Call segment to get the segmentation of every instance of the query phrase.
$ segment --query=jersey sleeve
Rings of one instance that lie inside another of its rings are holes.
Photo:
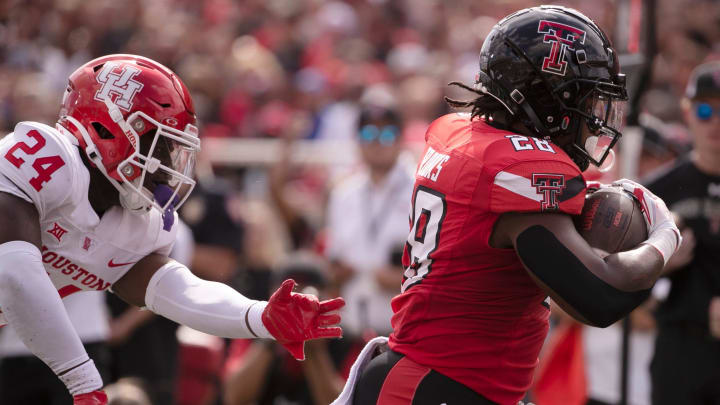
[[[77,169],[79,158],[76,152],[72,150],[72,144],[59,133],[50,127],[41,124],[26,122],[22,122],[16,126],[14,132],[8,135],[0,141],[0,191],[15,195],[35,205],[41,218],[54,209],[58,208],[75,192]]]
[[[491,179],[490,192],[490,211],[499,214],[507,212],[560,212],[572,215],[578,215],[582,210],[584,203],[586,191],[586,185],[582,174],[576,166],[568,160],[526,160],[511,164],[494,173]]]

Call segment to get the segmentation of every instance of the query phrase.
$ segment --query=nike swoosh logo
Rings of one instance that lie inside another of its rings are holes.
[[[114,263],[112,258],[110,260],[108,263],[108,267],[112,267],[110,268],[116,267],[120,267],[133,264],[137,262],[118,263]]]

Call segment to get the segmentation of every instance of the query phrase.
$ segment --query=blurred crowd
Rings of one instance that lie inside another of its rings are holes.
[[[356,0],[336,1],[314,0],[218,0],[98,1],[62,0],[6,0],[0,3],[0,129],[7,131],[19,120],[32,119],[53,123],[68,74],[85,61],[104,54],[125,52],[148,56],[176,70],[192,92],[205,137],[276,137],[295,123],[302,122],[302,137],[347,137],[356,112],[353,107],[368,86],[379,83],[393,83],[411,139],[421,139],[425,123],[446,108],[441,97],[451,91],[444,86],[450,80],[472,81],[477,67],[477,54],[486,33],[503,16],[517,9],[537,5],[539,1],[519,0],[478,1],[474,0]],[[696,65],[720,38],[714,1],[662,1],[657,4],[659,48],[655,82],[663,97],[653,97],[652,110],[666,119],[678,119],[676,98],[683,87],[691,66]],[[618,0],[556,2],[579,9],[598,22],[612,37],[617,32],[627,34],[625,23],[617,24]]]
[[[311,364],[298,365],[270,343],[227,342],[180,331],[180,347],[171,350],[156,340],[180,371],[157,371],[165,391],[149,396],[182,403],[211,404],[217,403],[320,404],[335,392],[364,339],[389,332],[376,324],[389,325],[374,300],[389,300],[394,279],[400,281],[399,248],[407,228],[385,233],[398,242],[378,247],[376,237],[388,223],[382,207],[409,208],[410,196],[397,192],[413,185],[404,176],[406,166],[412,171],[415,156],[402,154],[400,146],[386,155],[363,145],[389,139],[394,146],[422,142],[428,123],[449,110],[442,96],[464,99],[465,95],[445,85],[453,79],[471,84],[477,69],[478,52],[489,29],[509,12],[542,3],[526,0],[107,0],[0,0],[0,132],[7,133],[23,119],[54,124],[68,75],[87,60],[109,53],[129,53],[147,56],[172,68],[190,89],[199,118],[202,138],[280,138],[284,146],[272,167],[249,167],[241,161],[225,167],[212,166],[212,156],[205,156],[198,172],[200,188],[180,213],[194,236],[194,255],[184,252],[192,269],[205,278],[228,282],[252,298],[264,299],[283,274],[295,277],[321,294],[352,296],[348,343],[319,343],[309,346]],[[633,173],[641,175],[685,152],[690,142],[679,104],[692,68],[720,50],[720,2],[709,0],[657,0],[657,46],[650,89],[641,101],[641,124],[647,128]],[[358,141],[361,158],[351,187],[342,187],[326,167],[298,167],[288,160],[296,139]],[[602,0],[554,1],[578,9],[598,22],[621,50],[642,51],[647,38],[632,43],[630,32],[640,33],[637,21],[623,21],[620,10],[636,1]],[[129,360],[122,348],[140,327],[151,327],[174,339],[175,329],[111,303],[110,327],[104,332],[112,350]],[[357,223],[369,240],[353,245],[346,235],[359,235],[343,217],[356,208],[348,194],[390,195],[368,203],[371,208],[367,224]],[[280,381],[307,381],[304,392],[273,392]],[[380,135],[393,125],[399,132],[378,140],[365,130],[369,125]],[[369,103],[393,115],[363,116]],[[143,373],[125,375],[110,364],[108,382]],[[132,393],[143,389],[143,382],[121,380]],[[639,315],[637,328],[652,331],[653,322]],[[353,291],[366,291],[375,284],[375,295],[353,296]],[[375,269],[361,269],[363,260],[371,260]],[[185,382],[183,390],[172,388],[178,378]],[[251,392],[238,392],[242,385],[252,387]],[[147,398],[127,404],[150,404]],[[226,391],[221,380],[233,382]],[[272,402],[282,394],[287,402]],[[355,255],[352,264],[341,258]],[[369,259],[368,252],[383,254]]]

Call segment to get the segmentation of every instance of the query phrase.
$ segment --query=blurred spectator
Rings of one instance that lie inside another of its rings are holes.
[[[71,405],[73,401],[66,388],[49,367],[27,349],[17,336],[12,326],[7,325],[0,332],[0,404],[28,404]],[[81,292],[69,296],[62,300],[70,319],[84,345],[86,350],[93,360],[104,381],[108,380],[111,363],[107,340],[110,333],[108,324],[109,316],[104,300],[105,292]]]
[[[543,3],[538,0],[509,0],[493,2],[471,0],[415,2],[410,0],[332,1],[298,0],[294,1],[162,0],[133,0],[120,3],[113,0],[80,1],[74,0],[12,0],[0,3],[0,128],[8,129],[8,123],[30,118],[42,122],[48,106],[56,106],[59,100],[42,95],[65,86],[67,74],[83,61],[106,53],[135,53],[150,57],[174,69],[186,80],[207,136],[274,137],[296,109],[312,114],[313,124],[304,135],[325,139],[352,139],[359,100],[363,88],[378,83],[396,84],[407,101],[401,108],[407,120],[408,141],[424,132],[420,126],[444,108],[436,85],[475,69],[476,51],[496,19],[514,10]],[[680,0],[658,0],[658,21],[663,21],[663,30],[658,30],[659,53],[654,80],[656,89],[669,95],[671,119],[680,120],[676,101],[691,67],[700,62],[720,38],[719,9],[712,1]],[[617,17],[615,0],[567,0],[561,3],[581,10],[605,27],[612,27]]]
[[[289,238],[291,251],[307,251],[322,252],[322,234],[317,234],[324,215],[324,208],[326,197],[326,177],[322,168],[313,167],[308,165],[302,166],[292,160],[297,140],[311,123],[306,115],[298,114],[293,118],[293,124],[289,126],[283,135],[280,157],[270,169],[268,175],[268,194],[284,227]]]
[[[201,159],[198,171],[198,184],[192,195],[181,209],[180,215],[190,226],[195,242],[192,259],[193,272],[206,279],[231,284],[247,296],[253,296],[252,292],[255,291],[254,278],[249,278],[243,273],[238,272],[246,240],[244,226],[240,217],[237,213],[238,195],[233,181],[215,176],[207,161]],[[220,338],[199,332],[182,325],[176,332],[180,341],[176,398],[179,405],[196,405],[213,404],[218,397],[220,374],[226,342]],[[248,284],[244,280],[251,280]]]
[[[390,300],[398,292],[402,277],[401,258],[404,240],[408,231],[407,219],[414,180],[413,173],[414,163],[402,158],[403,142],[402,138],[403,122],[395,109],[374,105],[366,105],[360,115],[355,135],[364,165],[360,171],[336,186],[332,191],[328,207],[327,226],[327,256],[332,262],[331,271],[335,282],[346,302],[343,314],[343,325],[346,334],[360,335],[369,331],[379,334],[387,334],[391,331],[390,322],[391,315]]]
[[[178,343],[175,336],[178,326],[175,322],[142,309],[128,305],[113,294],[107,294],[107,301],[112,315],[109,340],[112,358],[110,378],[105,382],[111,382],[130,377],[138,378],[146,384],[146,390],[154,405],[174,405],[177,379],[178,357]],[[193,241],[189,227],[182,221],[177,221],[178,228],[175,244],[169,257],[184,264],[192,257]]]
[[[720,273],[716,270],[720,259],[720,128],[720,62],[709,62],[696,68],[689,79],[682,104],[684,116],[693,137],[693,150],[670,168],[664,170],[647,182],[649,189],[665,201],[669,207],[680,219],[684,240],[678,251],[664,268],[672,284],[668,295],[657,310],[658,333],[651,367],[652,385],[652,402],[657,405],[685,403],[701,404],[720,403],[720,331],[714,327],[720,318],[720,308],[713,304],[720,296]]]
[[[205,279],[223,282],[229,282],[236,273],[243,248],[244,229],[239,218],[234,217],[232,205],[236,195],[235,188],[231,182],[217,177],[200,178],[193,193],[181,209],[180,215],[190,228],[195,242],[191,264],[194,273]]]
[[[220,376],[225,350],[225,340],[221,338],[200,332],[182,325],[178,330],[178,338],[181,349],[179,354],[177,396],[177,405],[208,405],[215,404],[218,397]]]
[[[552,329],[540,357],[541,363],[534,381],[535,402],[539,405],[558,403],[568,404],[605,405],[618,403],[621,396],[622,323],[617,323],[603,329],[579,324],[557,306],[552,305]],[[650,405],[650,385],[649,365],[653,353],[656,325],[653,313],[658,301],[652,298],[631,312],[630,319],[628,405]],[[669,163],[686,149],[676,134],[677,129],[645,113],[640,120],[642,141],[636,154],[629,161],[636,165],[633,169],[639,177],[646,176],[652,170]],[[622,153],[628,153],[632,148],[627,145],[632,138],[623,138]],[[602,181],[609,181],[618,178],[617,172],[610,175]],[[573,396],[576,401],[569,400],[569,395]]]
[[[586,405],[605,405],[618,403],[621,396],[622,323],[617,323],[605,329],[584,326],[582,336],[583,342],[588,401]],[[653,314],[658,302],[651,297],[647,302],[637,308],[629,315],[630,323],[628,374],[628,405],[648,405],[652,402],[650,396],[651,388],[649,366],[653,354],[656,324]],[[673,126],[665,124],[645,113],[640,119],[642,131],[642,142],[639,154],[634,161],[637,165],[637,175],[640,179],[659,167],[669,164],[687,149]],[[623,153],[627,150],[623,143]]]
[[[351,339],[316,340],[306,343],[305,349],[307,357],[303,362],[297,361],[285,350],[271,340],[236,340],[232,342],[224,372],[224,405],[247,405],[251,404],[264,405],[280,404],[291,405],[325,405],[335,399],[341,390],[350,368],[362,344]],[[327,297],[328,282],[324,260],[307,252],[288,256],[285,263],[279,267],[274,278],[276,284],[281,280],[291,278],[298,282],[298,291],[316,294],[321,300]],[[273,285],[269,292],[278,286]]]
[[[142,381],[134,378],[123,378],[112,384],[107,385],[104,389],[108,397],[108,405],[150,405],[154,404],[150,400],[148,394],[145,389]]]

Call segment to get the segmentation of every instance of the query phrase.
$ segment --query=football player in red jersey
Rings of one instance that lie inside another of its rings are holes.
[[[481,48],[479,73],[474,87],[462,86],[478,95],[474,100],[463,102],[448,100],[452,105],[472,107],[472,114],[449,114],[434,121],[427,130],[425,151],[416,172],[401,291],[392,301],[393,315],[389,349],[370,361],[372,345],[360,356],[347,387],[335,403],[363,405],[517,404],[529,388],[537,357],[548,330],[548,296],[583,323],[604,327],[623,317],[644,300],[663,267],[679,243],[680,235],[663,202],[636,183],[624,179],[617,183],[638,196],[644,206],[650,238],[630,251],[606,255],[592,249],[575,229],[571,216],[581,213],[587,186],[582,173],[591,164],[601,167],[621,135],[618,129],[626,94],[624,77],[619,71],[617,56],[605,34],[594,22],[575,10],[550,5],[518,11],[497,23]],[[383,346],[383,338],[372,343]]]
[[[200,145],[192,100],[186,87],[173,72],[153,60],[133,55],[110,55],[85,63],[70,76],[56,128],[34,122],[18,122],[14,131],[0,141],[0,323],[10,323],[26,346],[55,372],[73,396],[75,405],[99,405],[107,403],[99,373],[86,353],[59,299],[82,290],[100,291],[109,289],[130,304],[142,307],[203,332],[231,338],[273,338],[299,359],[304,359],[304,340],[340,336],[339,315],[331,313],[344,305],[342,298],[319,302],[316,296],[293,293],[294,280],[286,280],[267,302],[248,299],[224,284],[203,280],[193,275],[187,267],[168,258],[175,236],[176,211],[194,187],[192,176],[194,159]]]

